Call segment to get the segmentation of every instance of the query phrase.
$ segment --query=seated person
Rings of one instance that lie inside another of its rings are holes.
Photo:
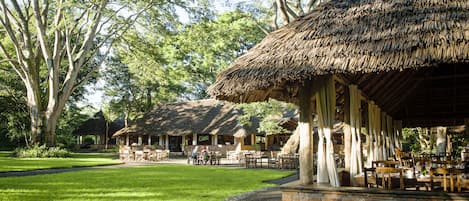
[[[204,147],[201,152],[204,163],[208,163],[206,162],[209,160],[209,156],[208,147]]]

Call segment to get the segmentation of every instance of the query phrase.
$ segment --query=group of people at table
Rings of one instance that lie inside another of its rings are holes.
[[[199,150],[199,146],[195,146],[195,147],[191,154],[188,158],[188,162],[189,164],[192,159],[192,163],[195,165],[203,165],[201,164],[208,165],[206,164],[215,165],[220,165],[220,161],[222,156],[221,152],[217,151],[209,151],[208,146],[204,146],[200,152]]]
[[[372,167],[364,168],[364,182],[366,187],[380,187],[385,189],[398,188],[402,189],[413,188],[419,190],[422,186],[428,191],[433,191],[439,187],[446,191],[450,190],[453,193],[456,189],[459,193],[464,189],[469,189],[469,182],[466,178],[466,176],[469,172],[469,161],[463,159],[461,160],[454,160],[450,153],[434,154],[422,154],[415,156],[410,153],[403,152],[397,148],[395,151],[395,160],[373,161],[372,163]]]

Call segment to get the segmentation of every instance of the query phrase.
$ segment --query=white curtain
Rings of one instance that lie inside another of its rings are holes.
[[[329,182],[328,171],[327,173],[326,155],[324,141],[324,134],[322,129],[318,129],[318,135],[319,139],[318,141],[318,145],[317,158],[318,156],[317,163],[317,183],[327,183]]]
[[[350,176],[352,182],[354,177],[354,176],[362,172],[362,152],[360,135],[361,129],[361,118],[360,107],[361,103],[358,89],[356,85],[349,85],[350,99],[350,116],[351,138],[351,152],[350,161],[351,159],[350,166]]]
[[[387,123],[388,139],[387,139],[389,151],[390,156],[395,155],[394,150],[394,141],[393,126],[393,122],[392,117],[388,115],[386,118]]]
[[[372,161],[382,160],[383,158],[382,150],[383,148],[382,139],[381,124],[381,109],[376,105],[375,105],[374,101],[370,101],[368,104],[369,120],[369,142],[367,142],[369,146],[368,149],[367,163],[367,167],[371,167],[372,163]]]
[[[375,140],[374,153],[374,161],[378,160],[382,160],[383,158],[381,150],[382,149],[381,146],[382,146],[381,141],[381,112],[380,108],[376,105],[374,103],[374,119],[375,117],[374,124],[375,122],[374,129],[374,136]]]
[[[402,137],[402,122],[401,120],[397,120],[395,121],[394,122],[394,131],[396,135],[395,144],[396,147],[402,149],[401,139]]]
[[[334,121],[336,102],[336,97],[335,86],[334,81],[332,76],[328,76],[321,78],[317,79],[317,83],[315,83],[318,88],[316,91],[316,104],[319,123],[319,133],[318,156],[318,172],[317,177],[318,183],[325,183],[326,174],[331,186],[337,187],[340,186],[334,157],[334,152],[332,140],[331,138]],[[326,142],[325,147],[324,146],[323,142],[325,137]],[[324,152],[324,148],[325,148],[325,157],[321,156]]]
[[[371,101],[369,102],[368,103],[368,125],[367,144],[367,155],[366,166],[368,167],[372,167],[372,162],[374,159],[374,134],[374,121],[375,119],[373,115],[374,113],[374,103],[375,102]]]
[[[381,143],[381,148],[380,150],[382,154],[382,156],[381,160],[386,160],[388,156],[387,155],[387,147],[386,145],[387,141],[386,140],[388,135],[387,134],[386,117],[387,116],[385,112],[381,112]]]

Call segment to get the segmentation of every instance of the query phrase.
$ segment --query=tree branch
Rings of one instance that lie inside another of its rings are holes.
[[[4,60],[9,63],[12,68],[16,71],[22,80],[26,79],[25,73],[23,68],[21,66],[19,62],[9,55],[6,49],[0,41],[0,49],[6,59]]]
[[[38,39],[40,43],[42,51],[43,56],[46,61],[46,62],[50,62],[47,60],[51,60],[50,50],[50,46],[49,46],[47,37],[46,28],[45,24],[47,23],[47,18],[44,22],[42,16],[45,12],[41,12],[38,0],[34,0],[33,3],[33,10],[36,21],[36,27],[38,31]],[[47,2],[49,1],[44,1]]]

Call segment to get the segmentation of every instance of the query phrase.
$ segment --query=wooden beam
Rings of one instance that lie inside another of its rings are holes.
[[[453,73],[455,74],[449,75],[436,76],[424,77],[419,77],[416,79],[423,80],[436,80],[447,79],[464,78],[469,78],[469,74],[459,74]]]
[[[380,81],[382,74],[376,74],[368,80],[367,79],[366,84],[363,84],[365,85],[360,87],[365,93],[370,94],[368,93],[375,84]]]
[[[393,102],[389,105],[389,109],[388,109],[390,113],[395,111],[394,110],[395,108],[402,103],[407,99],[409,94],[410,94],[420,85],[420,81],[416,81],[412,86],[405,91],[404,92],[398,99],[397,97],[397,101]]]
[[[386,96],[381,99],[377,99],[378,103],[382,106],[382,108],[388,111],[387,109],[389,104],[395,101],[396,98],[401,97],[402,92],[408,87],[409,83],[414,80],[412,76],[416,73],[414,72],[408,75],[399,82],[397,87],[392,91],[390,93],[386,93]]]
[[[366,93],[372,97],[374,97],[374,94],[378,92],[378,90],[384,91],[385,90],[386,90],[383,86],[386,84],[390,83],[391,80],[396,77],[394,71],[390,72],[388,72],[381,76],[379,77],[381,77],[377,83],[375,84],[374,85],[369,92]]]
[[[389,97],[396,94],[394,93],[398,93],[400,88],[402,87],[403,83],[407,82],[412,76],[415,72],[407,72],[409,73],[404,73],[398,76],[397,75],[398,79],[396,81],[388,84],[387,88],[382,88],[384,89],[378,92],[374,97],[376,101],[384,105],[383,101],[384,102],[385,102],[387,98],[391,98]]]

